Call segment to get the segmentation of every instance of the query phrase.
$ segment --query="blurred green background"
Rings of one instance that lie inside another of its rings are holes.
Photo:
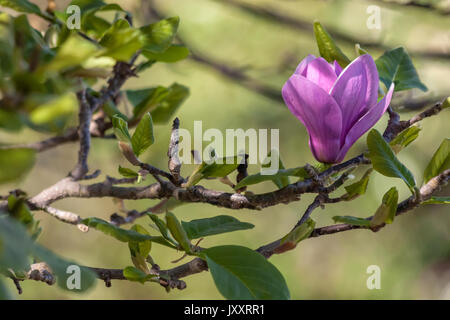
[[[305,240],[294,250],[269,259],[285,275],[293,299],[450,299],[450,216],[448,206],[428,205],[410,212],[377,233],[360,230]],[[256,1],[234,0],[233,3],[245,3],[303,21],[310,25],[316,18],[332,33],[344,34],[364,42],[378,42],[390,47],[404,46],[413,54],[413,60],[422,80],[429,88],[429,93],[411,92],[397,97],[396,101],[428,99],[448,95],[450,91],[450,18],[437,10],[384,3],[380,1],[342,0],[330,1],[260,0]],[[179,15],[181,19],[179,31],[188,46],[196,52],[228,66],[233,66],[248,76],[279,92],[284,82],[294,70],[297,63],[308,54],[318,54],[312,31],[298,29],[251,13],[224,1],[200,0],[161,0],[153,2],[163,16]],[[175,64],[157,64],[127,83],[126,87],[135,89],[178,82],[190,87],[191,95],[178,112],[182,127],[192,130],[194,120],[202,120],[204,130],[208,128],[280,128],[280,152],[286,168],[315,162],[308,145],[307,131],[284,105],[245,88],[240,80],[231,80],[209,66],[187,59]],[[210,237],[202,242],[203,247],[224,244],[236,244],[255,248],[284,236],[296,222],[312,200],[312,195],[304,195],[301,201],[269,208],[259,212],[223,209],[204,204],[187,204],[173,211],[182,220],[228,214],[256,225],[254,229]],[[94,230],[86,234],[39,211],[35,216],[41,219],[44,230],[39,241],[60,255],[93,267],[122,268],[131,264],[127,245]],[[185,278],[188,288],[182,291],[174,290],[168,294],[158,285],[149,283],[145,285],[123,281],[113,281],[111,288],[106,288],[101,281],[88,294],[80,295],[32,281],[22,282],[24,299],[222,299],[209,273],[205,272]],[[23,181],[0,186],[1,195],[16,187],[33,195],[65,176],[75,163],[78,147],[73,143],[40,153],[35,167]],[[325,210],[317,210],[312,214],[318,226],[332,224],[333,215],[369,216],[375,211],[384,193],[394,184],[399,189],[401,198],[408,197],[408,190],[400,180],[390,179],[375,172],[370,180],[367,194],[352,202],[327,205]],[[423,131],[416,142],[401,153],[399,158],[415,175],[418,182],[429,159],[444,137],[450,137],[449,112],[422,121]],[[94,139],[90,162],[90,169],[101,169],[103,174],[117,176],[117,164],[126,165],[114,141]],[[96,216],[107,220],[118,208],[111,199],[67,199],[53,205],[58,208],[78,212],[82,217]],[[155,127],[156,144],[143,156],[149,163],[164,168],[168,165],[166,156],[171,124]],[[135,15],[135,25],[151,23],[153,18],[148,12],[149,1],[116,1]],[[182,255],[154,244],[152,256],[163,269],[174,267],[173,261]],[[366,25],[368,6],[373,4],[381,7],[381,30],[369,30]],[[381,290],[368,290],[366,268],[377,264],[381,269]],[[24,130],[19,136],[0,133],[0,139],[18,142],[37,141],[47,136]],[[125,201],[128,209],[145,209],[157,201]],[[337,41],[347,55],[354,57],[354,43]],[[350,151],[347,157],[360,153],[366,144],[364,136]],[[249,190],[263,192],[273,190],[274,186],[269,182]],[[409,118],[418,111],[401,108],[402,119]],[[225,185],[213,181],[205,183],[208,187],[229,190]],[[385,115],[375,127],[382,131],[388,119]],[[369,52],[377,58],[383,51],[370,46]],[[182,172],[186,177],[192,170],[194,165],[185,165]],[[63,10],[68,1],[57,1],[58,9]],[[44,29],[45,23],[36,19],[33,24]],[[137,221],[146,226],[149,222],[148,217]],[[258,166],[251,166],[250,173],[258,172]],[[423,52],[439,53],[428,57]],[[8,283],[12,292],[16,292],[12,283]],[[35,2],[45,8],[45,1]],[[449,194],[448,187],[441,194]]]

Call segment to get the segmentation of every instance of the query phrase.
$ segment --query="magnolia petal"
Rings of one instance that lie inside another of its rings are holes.
[[[333,163],[335,160],[340,150],[340,140],[342,125],[342,115],[339,107],[332,97],[324,90],[314,83],[302,76],[294,74],[289,79],[282,88],[282,95],[285,102],[289,109],[305,126],[308,132],[310,139],[310,147],[316,159],[322,162]]]
[[[333,65],[334,69],[335,72],[338,77],[342,71],[342,67],[339,65],[337,61],[334,61]]]
[[[306,78],[312,82],[316,84],[327,92],[332,88],[337,78],[335,71],[332,65],[328,63],[325,59],[320,57],[311,61],[307,66],[304,72]]]
[[[378,73],[372,57],[366,54],[360,56],[347,66],[340,74],[330,92],[338,104],[341,108],[344,121],[343,126],[343,135],[341,139],[342,144],[349,129],[354,125],[356,121],[372,107],[376,104],[378,91]]]
[[[387,109],[391,101],[394,89],[394,84],[391,84],[390,88],[385,97],[381,100],[364,115],[359,119],[349,131],[346,136],[344,144],[337,158],[337,162],[341,162],[344,158],[347,152],[354,143],[366,132],[378,122]]]
[[[308,64],[316,58],[314,55],[309,54],[309,55],[300,62],[296,69],[296,70],[294,74],[298,74],[304,76],[306,72],[305,71]]]

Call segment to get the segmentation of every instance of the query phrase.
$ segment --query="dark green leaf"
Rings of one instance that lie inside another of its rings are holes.
[[[314,31],[317,43],[321,57],[322,57],[329,62],[337,61],[342,68],[346,67],[350,63],[350,59],[344,54],[336,44],[324,27],[317,21],[314,24]]]
[[[139,123],[131,139],[132,147],[134,152],[136,156],[138,156],[143,153],[146,149],[154,143],[153,126],[152,118],[150,113],[146,113],[142,118]]]
[[[344,199],[348,201],[353,199],[358,196],[365,194],[368,184],[370,177],[370,175],[373,170],[374,169],[370,168],[364,174],[360,180],[350,185],[346,186],[345,187],[345,188],[347,192],[343,197]]]
[[[402,46],[385,52],[384,54],[375,61],[378,71],[380,80],[388,89],[393,82],[395,85],[394,91],[400,91],[414,88],[418,88],[423,91],[427,91],[427,88],[420,80],[416,70],[408,54]]]
[[[22,123],[22,118],[19,113],[14,112],[1,109],[0,110],[0,128],[5,130],[8,131],[19,131],[22,127],[23,121]]]
[[[33,166],[35,161],[35,151],[31,149],[18,149],[0,150],[0,183],[9,182],[21,177],[27,173]]]
[[[189,239],[195,239],[207,236],[230,232],[240,230],[252,229],[254,225],[245,222],[241,222],[234,217],[223,215],[214,217],[210,218],[192,220],[188,222],[182,221],[182,227],[186,232]]]
[[[411,126],[403,131],[389,143],[392,149],[396,154],[406,147],[418,137],[419,133],[422,129],[417,126]]]
[[[153,60],[161,62],[172,63],[185,59],[189,54],[189,49],[182,45],[171,45],[168,49],[161,53],[158,53],[145,50],[142,51],[143,56],[150,60]]]
[[[374,169],[384,175],[390,177],[395,177],[400,178],[405,181],[405,182],[411,190],[415,187],[415,182],[414,177],[410,171],[398,160],[389,145],[382,136],[376,129],[372,129],[369,133],[367,137],[367,143],[369,150],[369,158],[371,159],[372,163]]]
[[[260,254],[248,248],[240,246],[228,245],[230,246],[218,246],[207,249],[202,252],[206,258],[207,263],[217,288],[226,299],[241,300],[266,299],[284,300],[290,298],[289,290],[284,278],[274,265],[269,262]]]
[[[397,209],[398,195],[397,188],[393,187],[387,191],[383,197],[382,203],[372,218],[370,222],[370,227],[375,227],[380,225],[384,223],[392,223],[395,217]]]
[[[166,51],[169,47],[177,31],[179,23],[179,17],[171,17],[143,27],[141,27],[141,31],[146,37],[144,49],[152,52],[159,53]]]
[[[351,216],[334,216],[333,219],[335,223],[342,223],[359,226],[365,227],[369,227],[370,225],[370,220],[365,219]]]
[[[135,119],[139,119],[141,116],[147,112],[152,111],[167,97],[168,93],[168,89],[160,86],[152,88],[137,90],[126,90],[127,97],[131,104],[134,106],[133,113]]]
[[[432,178],[438,175],[445,170],[450,168],[450,138],[445,138],[442,142],[437,150],[434,154],[432,158],[424,172],[424,183],[426,183]]]

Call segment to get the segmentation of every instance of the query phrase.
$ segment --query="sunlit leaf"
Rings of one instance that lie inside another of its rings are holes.
[[[131,142],[134,153],[138,156],[144,152],[149,147],[154,143],[153,126],[152,118],[150,113],[146,113],[142,118],[139,123],[131,139]]]
[[[0,150],[0,183],[10,182],[23,176],[33,167],[35,160],[35,151],[31,149],[22,148],[18,149],[12,149]]]
[[[445,138],[442,142],[430,161],[426,168],[424,172],[424,183],[426,183],[432,178],[438,175],[446,169],[450,169],[450,138]]]
[[[329,62],[337,61],[342,68],[346,67],[350,63],[350,59],[344,54],[334,41],[326,30],[317,20],[314,24],[314,31],[317,43],[321,57],[322,57]]]
[[[397,209],[398,195],[397,188],[393,187],[387,191],[383,197],[382,202],[380,206],[375,213],[370,222],[370,226],[373,227],[378,226],[384,223],[392,223],[395,217]]]
[[[145,36],[146,37],[144,49],[150,51],[150,52],[161,53],[168,49],[174,38],[178,28],[179,22],[179,17],[173,17],[164,19],[152,24],[145,26],[140,29]]]

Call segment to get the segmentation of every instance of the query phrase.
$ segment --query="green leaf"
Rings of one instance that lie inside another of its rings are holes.
[[[13,299],[13,297],[8,290],[8,289],[0,277],[0,300],[9,300]]]
[[[19,178],[23,176],[33,167],[35,160],[35,156],[36,152],[31,149],[21,148],[19,149],[0,150],[0,183],[10,182]]]
[[[98,47],[96,45],[89,41],[76,34],[72,34],[59,48],[54,58],[47,64],[38,69],[39,72],[56,71],[60,71],[77,66],[82,64],[91,57],[95,56],[99,51]]]
[[[279,154],[277,150],[273,149],[274,150],[271,150],[267,156],[267,158],[262,162],[265,163],[261,166],[264,168],[270,168],[271,166],[271,161],[267,159],[272,159],[272,152],[275,152],[274,158],[277,159],[277,157],[279,162],[278,164],[278,168],[281,169],[285,169],[284,165]],[[274,174],[276,175],[270,175],[274,178],[272,180],[275,185],[280,189],[285,187],[286,186],[290,183],[289,178],[288,176],[278,175]]]
[[[440,197],[436,196],[432,196],[431,198],[427,200],[422,202],[422,204],[449,204],[450,202],[450,196],[446,196]]]
[[[279,247],[274,252],[279,254],[292,249],[296,247],[299,242],[303,240],[308,238],[313,231],[315,227],[315,221],[310,218],[308,218],[305,222],[298,226],[281,239]]]
[[[82,223],[86,225],[102,232],[115,238],[120,241],[125,242],[135,241],[138,242],[150,240],[152,241],[156,238],[151,236],[142,234],[133,230],[128,230],[120,228],[104,220],[97,218],[92,217],[82,220]]]
[[[149,272],[148,265],[147,267],[146,259],[150,252],[152,245],[152,241],[146,240],[148,241],[138,241],[140,242],[130,241],[128,244],[131,256],[131,259],[135,267],[145,272]],[[130,229],[136,232],[141,234],[150,236],[147,230],[143,227],[137,224],[136,224]]]
[[[445,138],[442,142],[430,161],[426,168],[424,172],[424,183],[426,183],[432,178],[438,175],[445,170],[450,168],[450,138]]]
[[[382,136],[376,129],[372,129],[369,133],[367,137],[367,143],[369,150],[369,157],[375,170],[384,175],[390,177],[395,177],[400,178],[405,181],[405,182],[411,190],[415,187],[415,182],[414,177],[410,171],[398,160],[389,145]]]
[[[241,180],[235,187],[236,190],[246,186],[257,184],[266,181],[285,181],[283,184],[287,181],[282,179],[284,179],[290,176],[298,177],[303,178],[307,178],[308,174],[304,167],[298,167],[294,168],[286,169],[281,169],[273,175],[263,175],[259,173],[252,175],[250,175]],[[278,183],[273,182],[276,184]]]
[[[190,240],[187,235],[186,231],[183,228],[181,224],[174,214],[170,212],[167,212],[165,216],[166,216],[166,221],[167,227],[170,232],[174,238],[181,246],[184,250],[185,252],[190,253],[191,251],[191,247]]]
[[[344,68],[350,63],[350,59],[346,56],[336,44],[324,27],[320,23],[316,21],[314,24],[314,31],[317,43],[321,57],[322,57],[329,62],[337,61],[342,68]]]
[[[230,232],[241,230],[252,229],[255,225],[245,222],[241,222],[232,216],[220,215],[215,217],[202,219],[197,219],[186,222],[182,221],[182,227],[186,232],[189,239],[195,239],[207,236]]]
[[[361,195],[365,194],[368,184],[370,177],[370,175],[373,170],[374,169],[370,168],[364,174],[360,180],[350,185],[344,187],[347,192],[342,198],[348,201],[352,200],[357,197]]]
[[[174,38],[178,28],[179,22],[179,17],[171,17],[146,26],[140,28],[141,31],[146,37],[144,49],[150,51],[150,52],[161,53],[167,50],[172,42]]]
[[[216,161],[209,164],[204,162],[198,166],[190,176],[188,180],[185,185],[185,187],[189,187],[194,185],[204,178],[217,178],[226,176],[237,169],[242,160],[242,156],[236,156],[232,157],[226,157]],[[222,163],[216,163],[220,161]]]
[[[139,173],[138,173],[131,169],[122,167],[121,168],[120,164],[118,170],[121,175],[127,178],[134,178],[139,176]]]
[[[0,0],[0,6],[8,7],[16,11],[20,12],[29,13],[33,13],[38,15],[42,15],[40,8],[36,5],[26,0]]]
[[[365,219],[351,216],[334,216],[333,219],[335,223],[342,223],[359,226],[365,227],[369,227],[370,225],[370,220]]]
[[[126,143],[131,142],[131,138],[128,129],[128,123],[118,115],[114,115],[112,119],[112,123],[115,135],[119,141],[128,142]]]
[[[0,128],[5,130],[7,131],[16,132],[20,130],[22,128],[23,122],[22,118],[20,114],[16,112],[0,109]]]
[[[133,119],[138,119],[147,112],[152,111],[167,97],[168,91],[165,87],[159,86],[158,87],[136,90],[126,90],[127,97],[130,102],[134,107],[133,112]]]
[[[372,218],[370,222],[370,226],[375,227],[385,223],[389,224],[392,223],[395,217],[397,209],[398,195],[397,188],[393,187],[387,191],[383,197],[382,203]]]
[[[29,117],[31,122],[31,126],[35,129],[44,131],[61,133],[70,121],[76,114],[78,109],[78,102],[73,93],[67,93],[67,94],[56,96],[48,102],[41,105],[36,108],[31,112]]]
[[[406,147],[418,137],[419,133],[421,130],[421,128],[417,126],[412,126],[404,130],[398,135],[389,143],[391,148],[396,154]]]
[[[142,118],[139,123],[131,139],[132,147],[135,154],[137,157],[141,154],[149,147],[154,143],[153,126],[152,118],[150,113],[146,113]]]
[[[142,51],[143,56],[150,60],[153,60],[161,62],[172,63],[185,59],[190,54],[189,49],[182,45],[171,45],[168,49],[161,53],[154,52],[146,50]]]
[[[167,94],[164,100],[151,112],[153,119],[154,123],[158,124],[167,123],[173,116],[181,105],[186,99],[189,95],[189,89],[182,85],[175,83],[169,87]]]
[[[290,299],[289,291],[284,278],[274,265],[269,262],[260,254],[248,248],[240,246],[229,245],[227,246],[218,246],[207,249],[201,252],[206,258],[207,264],[216,285],[221,294],[227,299],[240,300],[266,299],[281,300]]]
[[[143,284],[147,281],[148,281],[158,276],[151,274],[147,274],[144,272],[134,267],[130,266],[129,266],[125,268],[124,267],[123,274],[124,276],[127,280],[132,281],[139,282]]]
[[[402,46],[385,52],[384,54],[375,61],[378,71],[380,80],[388,89],[393,82],[395,85],[394,91],[400,91],[414,88],[418,88],[423,91],[427,91],[427,88],[420,80],[416,70],[407,52]]]
[[[450,106],[450,97],[447,97],[442,103],[441,108],[444,109],[449,108]]]
[[[163,237],[169,241],[174,244],[177,244],[169,234],[169,231],[165,222],[154,214],[147,213],[147,214],[150,218],[153,221]]]
[[[100,41],[100,45],[104,47],[105,49],[102,55],[107,56],[119,61],[127,61],[139,50],[143,47],[145,40],[144,36],[139,29],[135,29],[130,26],[127,20],[119,19],[106,31]]]

